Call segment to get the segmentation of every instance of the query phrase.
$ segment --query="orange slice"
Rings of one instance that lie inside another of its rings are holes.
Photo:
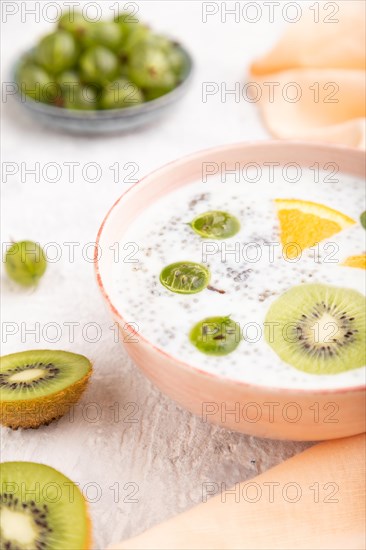
[[[355,224],[355,221],[342,213],[324,205],[308,201],[293,199],[275,199],[280,225],[280,238],[287,258],[295,258],[300,255],[303,249],[313,246],[320,241],[324,240],[345,229]]]
[[[366,270],[366,254],[360,254],[362,255],[357,255],[348,257],[342,264],[342,265],[351,267],[356,268],[358,268]]]

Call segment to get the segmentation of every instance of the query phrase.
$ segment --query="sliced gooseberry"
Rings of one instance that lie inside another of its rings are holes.
[[[191,342],[199,351],[208,355],[212,355],[219,356],[226,355],[234,351],[238,346],[241,340],[240,325],[228,316],[224,317],[216,316],[206,318],[196,324],[192,329],[189,336]]]
[[[160,278],[160,282],[169,290],[176,293],[185,294],[192,294],[200,292],[206,288],[210,279],[210,272],[204,265],[192,262],[177,262],[167,266],[161,271]]]
[[[198,216],[189,224],[195,232],[204,238],[221,239],[225,239],[231,237],[240,231],[240,223],[238,219],[229,213],[221,211],[208,211]]]

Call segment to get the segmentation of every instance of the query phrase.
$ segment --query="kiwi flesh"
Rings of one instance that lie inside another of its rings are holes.
[[[14,429],[20,428],[36,428],[59,418],[65,414],[79,399],[85,389],[92,371],[91,362],[84,356],[64,351],[54,350],[29,350],[0,357],[0,423]]]
[[[267,342],[282,360],[300,370],[313,374],[336,374],[363,366],[366,362],[365,350],[366,316],[365,297],[357,291],[347,288],[342,288],[321,284],[303,284],[290,289],[275,301],[270,307],[265,320],[265,335]]]
[[[0,495],[0,546],[2,550],[87,550],[91,548],[91,527],[86,502],[79,488],[68,478],[56,470],[46,465],[30,462],[5,462],[0,465],[1,480]]]

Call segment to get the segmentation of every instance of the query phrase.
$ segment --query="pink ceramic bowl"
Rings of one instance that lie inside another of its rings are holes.
[[[141,333],[136,334],[126,321],[125,313],[116,309],[109,296],[114,250],[113,244],[121,239],[126,228],[147,206],[168,192],[200,179],[202,175],[202,163],[225,164],[227,170],[237,167],[238,161],[242,167],[252,163],[268,167],[268,163],[278,163],[283,166],[289,163],[296,163],[301,166],[312,167],[319,163],[320,168],[337,166],[339,171],[365,178],[364,152],[345,148],[297,142],[268,142],[240,143],[201,152],[171,163],[144,178],[123,194],[108,213],[98,233],[97,242],[102,251],[100,260],[96,252],[95,263],[98,284],[114,319],[119,325],[126,350],[142,371],[166,394],[180,404],[206,421],[215,423],[230,429],[261,437],[298,440],[321,440],[349,436],[365,432],[365,386],[349,387],[333,390],[298,390],[257,386],[210,374],[186,364],[150,343]]]

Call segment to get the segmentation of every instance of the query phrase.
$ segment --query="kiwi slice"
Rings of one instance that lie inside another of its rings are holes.
[[[19,428],[35,428],[63,416],[79,399],[87,384],[92,368],[90,361],[84,356],[68,352],[55,350],[33,350],[4,356],[0,358],[0,423],[14,429]]]
[[[361,367],[366,364],[365,349],[365,334],[366,330],[365,307],[365,297],[357,291],[347,288],[341,288],[320,284],[304,284],[292,288],[286,292],[273,303],[268,312],[265,321],[265,333],[267,342],[282,360],[300,370],[313,374],[335,374]]]
[[[0,465],[1,477],[0,510],[0,533],[1,549],[8,550],[62,550],[71,549],[86,550],[91,548],[90,521],[88,515],[86,501],[77,486],[68,478],[56,470],[46,465],[30,462],[6,462]]]

